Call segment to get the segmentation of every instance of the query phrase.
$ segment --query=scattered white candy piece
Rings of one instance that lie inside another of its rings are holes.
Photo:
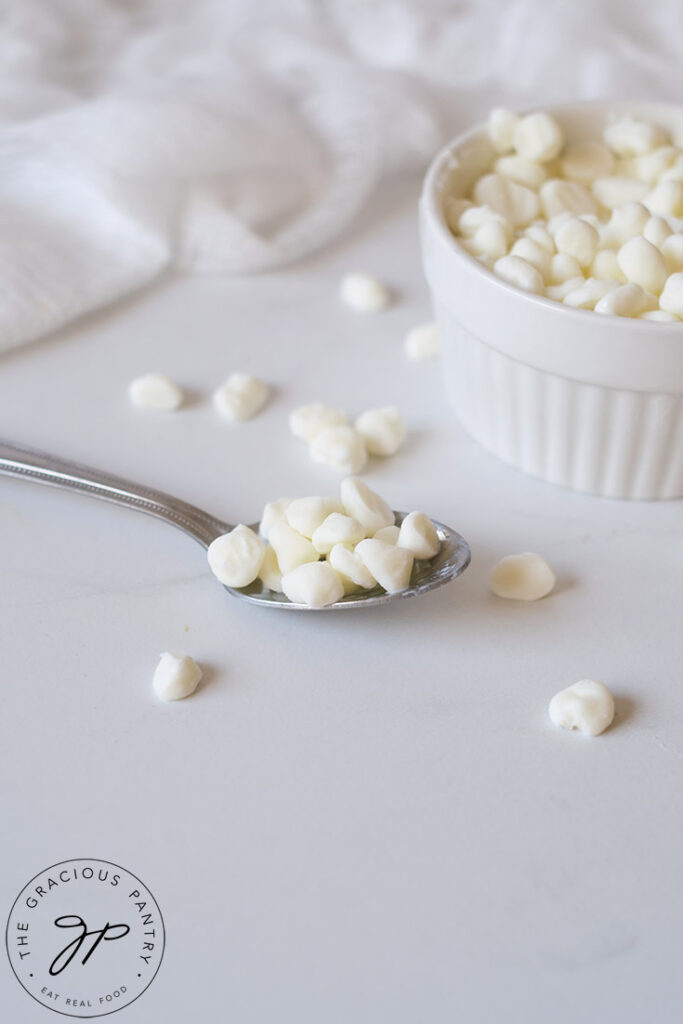
[[[649,190],[649,185],[632,178],[616,176],[610,176],[594,180],[592,190],[599,203],[608,209],[612,209],[630,202],[643,201]]]
[[[517,125],[514,132],[514,147],[518,155],[532,161],[546,162],[552,160],[559,154],[564,142],[562,130],[555,120],[548,114],[544,112],[536,112],[522,118]]]
[[[511,251],[511,255],[518,256],[534,267],[541,275],[544,281],[549,279],[551,271],[551,256],[546,249],[526,236],[525,236],[518,239],[513,245]]]
[[[374,588],[378,583],[365,566],[358,555],[343,544],[337,544],[330,551],[328,557],[329,564],[340,576],[345,593],[352,593],[361,590],[368,590]]]
[[[128,392],[131,401],[140,408],[157,411],[175,411],[181,406],[184,397],[183,392],[177,384],[164,375],[155,373],[145,375],[133,380],[129,386]]]
[[[441,354],[441,340],[437,325],[433,323],[428,323],[416,327],[409,331],[404,340],[404,350],[407,357],[413,361],[421,361],[435,358]]]
[[[213,541],[208,549],[207,555],[210,568],[219,581],[229,587],[239,588],[247,586],[258,577],[265,555],[266,547],[264,541],[247,526],[240,524],[228,533],[220,536]]]
[[[316,531],[331,513],[340,513],[344,511],[343,504],[338,499],[320,496],[310,496],[296,499],[290,502],[285,511],[285,518],[288,524],[300,534],[310,540]]]
[[[582,267],[588,267],[591,263],[598,248],[599,238],[598,231],[590,224],[578,218],[570,218],[560,228],[555,237],[555,242],[558,252],[573,256]]]
[[[612,291],[601,299],[595,306],[595,312],[603,314],[628,317],[638,317],[641,313],[657,308],[657,297],[646,291],[639,285],[635,283],[628,283]]]
[[[551,592],[555,584],[555,576],[547,562],[539,554],[528,552],[506,556],[495,565],[491,573],[490,584],[492,592],[502,598],[530,601],[541,599]]]
[[[619,250],[617,256],[619,266],[628,281],[639,285],[646,290],[658,293],[662,290],[666,281],[668,274],[664,259],[659,250],[642,236],[636,236],[623,244]]]
[[[325,429],[316,435],[310,446],[310,453],[313,460],[327,465],[338,472],[346,474],[360,472],[365,466],[367,462],[367,450],[363,439],[358,432],[349,426],[333,426]]]
[[[169,701],[182,699],[192,694],[195,690],[203,675],[202,670],[191,657],[165,652],[161,655],[153,677],[153,688],[157,696],[162,700]]]
[[[607,125],[604,132],[604,140],[607,146],[615,153],[620,156],[636,156],[648,153],[659,146],[666,144],[667,140],[666,132],[658,126],[647,122],[643,122],[627,116],[618,119]]]
[[[496,108],[490,112],[488,120],[488,130],[489,138],[494,149],[498,153],[507,153],[513,149],[515,131],[520,120],[518,115],[505,108]]]
[[[511,155],[500,157],[494,164],[495,173],[503,175],[515,182],[536,191],[547,178],[547,171],[540,163],[518,156]]]
[[[581,185],[577,183],[560,179],[551,179],[542,185],[539,192],[542,207],[546,218],[551,219],[563,213],[567,213],[577,216],[581,214],[597,214],[597,205],[590,193]]]
[[[509,283],[527,291],[538,294],[542,294],[544,286],[544,281],[540,272],[520,256],[514,255],[507,255],[496,261],[493,268],[494,273]]]
[[[601,143],[593,141],[583,141],[567,147],[561,161],[561,168],[563,176],[584,185],[588,185],[597,178],[609,176],[614,168],[614,157],[611,151]]]
[[[647,320],[665,322],[672,322],[681,323],[680,318],[674,314],[659,308],[658,310],[653,310],[640,314],[638,318]]]
[[[412,553],[406,549],[372,538],[361,541],[355,548],[355,552],[370,573],[387,592],[392,593],[406,589],[409,585],[413,565],[414,557]]]
[[[397,408],[393,406],[387,406],[369,410],[360,415],[355,422],[355,428],[364,440],[367,451],[372,455],[381,456],[389,456],[395,454],[404,443],[406,435],[405,425]]]
[[[519,185],[500,174],[488,174],[478,180],[474,186],[473,195],[476,202],[493,210],[516,227],[522,227],[527,225],[539,215],[539,200],[535,192],[525,186]],[[468,210],[461,220],[467,216]]]
[[[392,297],[390,291],[385,284],[373,276],[355,271],[344,276],[340,286],[340,293],[342,301],[349,307],[358,312],[367,313],[374,313],[385,309],[390,305]]]
[[[386,543],[393,544],[397,544],[400,533],[399,527],[395,525],[383,527],[374,534],[374,539],[380,540]]]
[[[373,535],[384,526],[394,525],[395,517],[393,512],[382,498],[368,487],[362,480],[356,477],[349,477],[341,483],[341,499],[348,515],[359,521],[368,534]]]
[[[589,310],[593,310],[598,302],[606,295],[620,287],[620,281],[589,278],[577,289],[569,293],[564,297],[563,302],[567,306]]]
[[[575,258],[565,253],[559,253],[551,258],[549,280],[552,285],[558,285],[572,278],[582,277],[582,272],[581,267]]]
[[[291,433],[296,437],[310,443],[323,430],[329,427],[344,425],[348,422],[345,414],[339,410],[327,406],[320,402],[314,402],[309,404],[298,407],[291,412],[289,418],[289,425]]]
[[[329,514],[312,535],[312,544],[320,554],[327,554],[338,544],[354,546],[365,538],[365,531],[362,525],[354,518],[338,512]]]
[[[292,501],[292,498],[282,498],[267,503],[264,508],[259,527],[259,532],[267,541],[269,538],[270,531],[275,524],[279,522],[285,521],[285,515],[287,508]]]
[[[668,277],[660,297],[659,304],[661,309],[668,312],[683,318],[683,273],[677,272]]]
[[[596,736],[605,731],[613,721],[615,710],[613,697],[608,688],[601,682],[586,679],[578,682],[557,693],[552,699],[549,706],[549,717],[554,724],[565,729],[576,729],[587,735]]]
[[[259,573],[259,577],[267,589],[278,593],[282,593],[282,574],[274,548],[268,546],[266,550],[263,562]]]
[[[275,552],[280,570],[284,576],[302,564],[317,561],[320,557],[310,540],[304,537],[295,530],[286,522],[279,522],[270,529],[269,543]]]
[[[285,595],[291,602],[305,605],[312,608],[320,608],[328,606],[340,600],[344,595],[344,588],[341,578],[329,564],[325,561],[303,564],[282,576],[282,588]]]
[[[241,421],[249,419],[256,415],[267,402],[269,395],[269,387],[259,378],[250,374],[240,373],[234,373],[214,392],[213,399],[214,406],[222,415],[229,419]]]
[[[427,515],[421,512],[411,512],[404,519],[401,524],[397,543],[399,547],[403,548],[411,552],[416,559],[429,559],[438,554],[441,546],[435,527]],[[376,534],[374,539],[383,539]]]

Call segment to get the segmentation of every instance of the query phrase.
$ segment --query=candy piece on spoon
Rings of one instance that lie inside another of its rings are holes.
[[[407,550],[417,559],[429,559],[435,556],[440,551],[440,542],[435,528],[429,518],[423,512],[411,512],[402,521],[397,542],[398,546]],[[375,539],[379,539],[375,534]]]
[[[247,586],[258,577],[266,553],[266,546],[263,540],[247,526],[240,524],[228,533],[218,537],[209,546],[207,556],[211,570],[221,583],[229,587],[239,588]]]
[[[300,565],[282,577],[282,588],[285,595],[291,602],[305,605],[312,608],[321,608],[333,604],[341,599],[344,595],[344,588],[341,578],[327,562],[322,561]]]
[[[355,552],[361,560],[363,564],[382,587],[390,594],[405,589],[409,586],[414,559],[412,553],[395,545],[387,544],[379,540],[372,538],[361,541],[355,548]]]
[[[394,513],[385,501],[360,479],[354,476],[344,480],[341,485],[341,500],[348,514],[359,521],[368,534],[372,535],[385,526],[393,525],[395,521]]]

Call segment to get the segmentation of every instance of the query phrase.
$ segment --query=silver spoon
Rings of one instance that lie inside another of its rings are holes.
[[[32,450],[0,442],[0,475],[29,479],[36,482],[85,493],[105,501],[140,511],[166,521],[179,528],[207,548],[215,538],[230,531],[232,526],[177,498],[118,477],[90,469],[79,464]],[[395,598],[405,598],[425,593],[456,578],[468,567],[471,558],[468,544],[459,534],[439,522],[432,520],[441,542],[440,552],[430,561],[416,561],[409,588],[395,593],[387,593],[378,587],[360,594],[353,594],[328,607],[334,610],[383,604]],[[308,606],[291,602],[283,595],[270,591],[258,580],[244,589],[224,588],[233,595],[262,606],[311,611]],[[396,512],[396,520],[399,525],[406,513]],[[250,527],[258,532],[258,522]]]

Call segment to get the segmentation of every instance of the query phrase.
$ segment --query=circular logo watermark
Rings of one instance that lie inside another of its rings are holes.
[[[7,951],[13,971],[24,989],[41,1004],[61,1014],[82,1018],[102,1016],[123,1008],[139,997],[155,977],[163,956],[165,940],[164,924],[159,907],[149,889],[133,874],[120,866],[104,860],[85,858],[61,862],[46,869],[29,881],[19,894],[10,912],[6,932]]]

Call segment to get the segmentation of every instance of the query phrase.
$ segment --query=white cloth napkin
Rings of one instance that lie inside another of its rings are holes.
[[[442,141],[494,103],[542,105],[556,99],[584,97],[676,98],[683,36],[683,7],[677,0],[550,3],[545,0],[412,0],[137,0],[5,0],[0,45],[0,350],[31,340],[142,285],[169,268],[228,275],[276,267],[327,243],[357,214],[386,174],[422,166]]]

